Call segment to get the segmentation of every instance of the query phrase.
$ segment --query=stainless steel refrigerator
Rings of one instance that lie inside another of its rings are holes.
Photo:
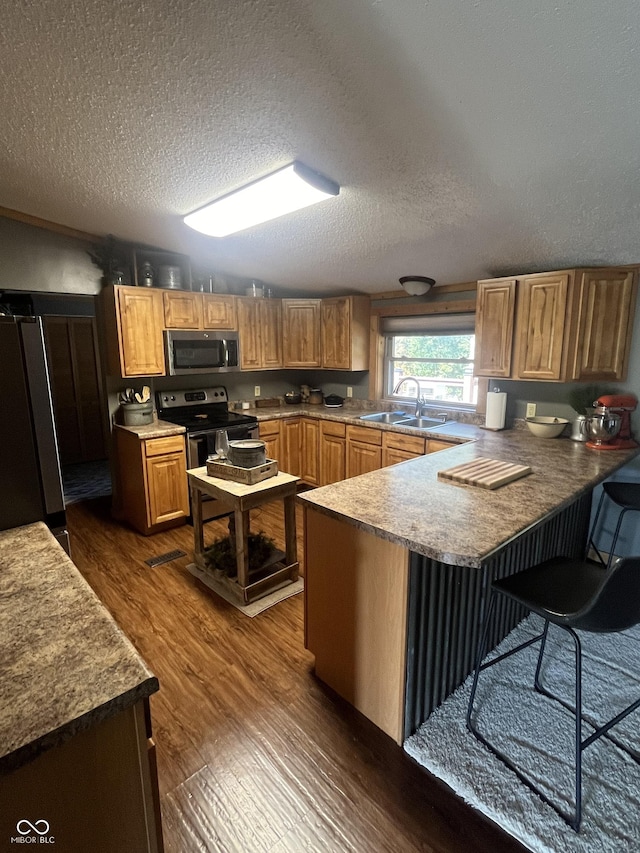
[[[63,489],[48,367],[42,322],[39,317],[0,316],[0,531],[40,520],[48,525],[65,549],[69,551]]]

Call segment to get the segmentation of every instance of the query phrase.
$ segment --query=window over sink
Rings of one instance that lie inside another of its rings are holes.
[[[475,332],[475,314],[448,314],[411,317],[392,317],[384,319],[382,329],[385,338],[384,357],[384,397],[395,401],[410,402],[420,396],[428,405],[474,409],[478,398],[478,381],[474,374]]]

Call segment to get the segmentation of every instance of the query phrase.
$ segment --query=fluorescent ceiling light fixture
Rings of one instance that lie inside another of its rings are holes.
[[[339,185],[301,163],[296,161],[221,198],[185,216],[184,221],[188,226],[209,236],[223,237],[303,208],[339,194]]]

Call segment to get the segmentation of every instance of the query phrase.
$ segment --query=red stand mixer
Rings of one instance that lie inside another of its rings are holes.
[[[596,450],[617,450],[637,447],[638,443],[633,439],[630,428],[630,413],[636,409],[638,401],[634,395],[628,394],[602,395],[594,402],[595,411],[593,416],[587,418],[590,440],[585,444],[588,448]]]

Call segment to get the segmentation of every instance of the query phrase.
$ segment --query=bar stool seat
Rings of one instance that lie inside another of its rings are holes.
[[[609,571],[592,562],[555,558],[492,583],[489,604],[482,636],[478,645],[473,683],[467,711],[466,722],[468,730],[563,818],[574,830],[579,831],[582,805],[581,778],[582,752],[640,705],[640,698],[597,729],[582,714],[582,658],[581,643],[576,630],[599,633],[617,633],[640,623],[640,557],[621,559]],[[575,807],[573,815],[565,813],[512,762],[510,758],[489,742],[477,728],[473,718],[473,712],[479,673],[538,641],[540,646],[534,680],[534,690],[556,701],[575,715]],[[544,626],[541,633],[489,661],[484,661],[497,596],[504,596],[524,606],[544,619]],[[550,622],[565,631],[573,638],[575,653],[575,706],[548,691],[541,683],[540,673]],[[582,721],[595,730],[587,737],[582,739]]]
[[[640,483],[620,482],[611,481],[603,484],[603,488],[589,538],[589,544],[594,550],[602,564],[610,568],[615,556],[615,549],[624,517],[627,512],[640,511]],[[605,496],[609,498],[613,503],[620,507],[620,511],[610,548],[609,559],[605,562],[596,544],[594,539],[600,514]]]

